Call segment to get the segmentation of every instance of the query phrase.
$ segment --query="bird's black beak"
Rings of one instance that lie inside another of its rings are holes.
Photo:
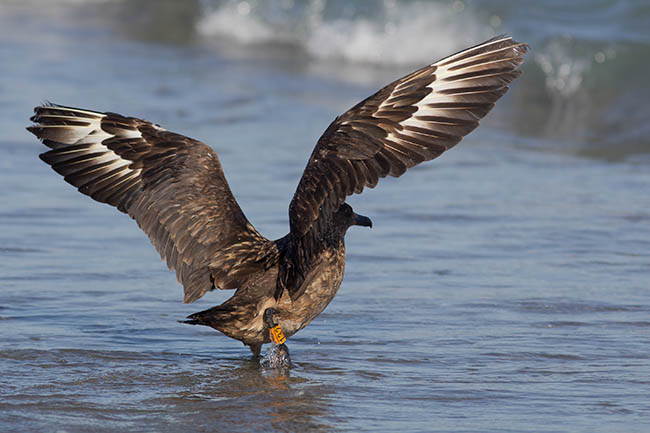
[[[368,217],[356,214],[355,215],[355,220],[354,224],[360,226],[368,227],[372,228],[372,221]]]

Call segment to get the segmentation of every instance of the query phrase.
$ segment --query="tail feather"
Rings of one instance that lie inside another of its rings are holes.
[[[226,323],[232,320],[234,311],[235,311],[232,307],[221,305],[219,305],[203,311],[191,314],[186,317],[187,320],[179,321],[179,323],[194,325],[200,325],[209,326],[218,329]]]
[[[194,325],[198,325],[202,324],[199,320],[195,319],[190,319],[192,320],[179,320],[178,322],[180,323]],[[188,319],[193,316],[189,315],[191,316],[187,316]]]
[[[210,325],[205,319],[205,314],[203,314],[210,310],[206,310],[206,311],[194,313],[186,317],[187,320],[180,320],[179,323],[181,323],[193,325],[203,325],[210,326]]]

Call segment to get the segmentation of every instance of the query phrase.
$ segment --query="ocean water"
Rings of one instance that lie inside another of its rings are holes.
[[[650,8],[642,1],[585,0],[524,3],[511,0],[469,1],[303,1],[19,1],[1,0],[0,5],[0,355],[0,431],[84,432],[89,431],[174,431],[629,432],[650,432],[650,113],[647,71],[650,66]],[[287,374],[260,370],[246,347],[210,329],[179,324],[177,320],[225,300],[229,293],[210,293],[194,304],[182,305],[182,290],[137,226],[127,217],[76,192],[37,158],[44,149],[24,128],[34,106],[44,101],[139,116],[210,144],[219,153],[228,180],[247,217],[266,237],[277,238],[288,231],[287,207],[314,143],[334,117],[388,82],[424,64],[504,31],[531,45],[521,77],[476,131],[445,155],[349,200],[356,211],[373,219],[373,229],[353,228],[347,235],[348,263],[339,295],[315,321],[288,341],[295,367]]]

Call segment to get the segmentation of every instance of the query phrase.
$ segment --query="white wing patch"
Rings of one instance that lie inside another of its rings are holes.
[[[373,117],[382,118],[382,112],[402,108],[399,103],[418,79],[431,75],[434,79],[427,87],[428,93],[414,105],[415,111],[406,119],[399,123],[401,130],[387,133],[385,146],[398,154],[404,154],[399,150],[400,145],[412,150],[425,152],[426,142],[439,142],[443,139],[452,139],[445,148],[453,146],[459,139],[477,126],[479,121],[493,105],[493,101],[507,90],[507,84],[514,78],[508,73],[521,63],[521,55],[526,49],[524,44],[514,43],[510,37],[501,37],[460,52],[430,65],[397,85],[388,97],[379,106]]]
[[[130,167],[134,161],[116,154],[106,143],[109,139],[126,140],[144,140],[136,124],[108,123],[107,114],[61,106],[49,105],[36,108],[37,113],[32,120],[38,123],[32,129],[53,150],[40,156],[56,171],[64,176],[65,180],[74,185],[83,193],[95,197],[104,190],[119,191],[122,186],[131,188],[135,185],[134,179],[140,176],[142,169]],[[106,196],[106,200],[111,202],[110,196]]]

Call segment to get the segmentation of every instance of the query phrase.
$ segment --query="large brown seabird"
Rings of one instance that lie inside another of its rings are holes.
[[[246,218],[232,194],[215,151],[206,144],[172,132],[141,119],[50,104],[36,107],[29,130],[51,149],[39,156],[68,182],[93,199],[116,207],[136,220],[184,288],[184,303],[191,303],[213,289],[235,290],[234,295],[221,305],[188,316],[186,323],[210,326],[249,346],[255,356],[259,355],[262,344],[290,336],[306,326],[332,301],[342,281],[345,264],[344,236],[352,225],[371,226],[371,219],[354,213],[345,197],[376,185],[381,177],[400,176],[409,168],[439,156],[472,131],[506,91],[510,82],[516,78],[528,46],[502,35],[433,63],[391,83],[334,120],[316,144],[289,207],[290,233],[274,242],[261,235]]]

